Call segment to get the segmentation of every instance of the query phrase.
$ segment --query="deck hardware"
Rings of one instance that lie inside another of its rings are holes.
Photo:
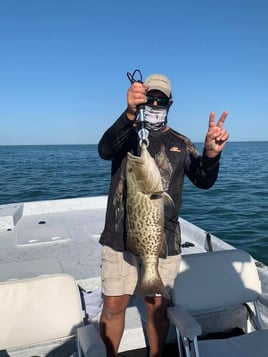
[[[208,247],[208,251],[212,252],[213,250],[211,239],[211,237],[210,233],[206,233],[206,239]]]
[[[45,223],[47,222],[42,220],[37,223],[40,225],[47,224]]]
[[[181,247],[184,248],[194,247],[196,245],[194,243],[186,241],[185,243],[181,244]]]
[[[261,262],[257,261],[255,263],[256,267],[260,268],[264,268],[265,266],[266,265]]]

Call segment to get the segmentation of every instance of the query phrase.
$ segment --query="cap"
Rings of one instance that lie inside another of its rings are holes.
[[[164,75],[162,74],[152,74],[145,79],[144,84],[148,85],[149,87],[148,91],[153,90],[158,90],[162,92],[168,97],[172,96],[171,95],[171,84],[170,80]]]

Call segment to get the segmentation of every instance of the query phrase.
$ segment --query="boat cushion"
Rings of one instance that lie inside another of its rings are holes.
[[[217,339],[206,341],[199,341],[199,347],[200,357],[216,357],[214,356],[221,357],[238,357],[236,356],[247,357],[257,356],[259,357],[263,356],[268,356],[267,342],[268,340],[268,330],[260,330],[251,333],[239,336],[226,339]]]
[[[1,322],[0,349],[5,349],[22,346],[53,340],[70,336],[76,333],[76,328],[83,324],[83,316],[79,291],[76,281],[70,276],[66,274],[56,274],[41,276],[29,279],[17,280],[11,280],[0,283],[0,310]]]
[[[222,311],[223,307],[241,304],[250,301],[254,301],[258,299],[258,294],[261,293],[261,286],[257,270],[253,261],[249,254],[241,250],[233,249],[231,250],[192,254],[185,254],[182,258],[180,272],[177,277],[173,291],[173,299],[175,305],[180,305],[193,314],[218,310]],[[213,294],[209,294],[208,291],[213,291]]]

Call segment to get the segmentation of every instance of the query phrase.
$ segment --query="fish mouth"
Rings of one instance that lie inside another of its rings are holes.
[[[141,156],[137,156],[129,152],[127,154],[129,160],[136,163],[142,163],[144,162],[144,158]]]
[[[137,163],[144,163],[146,159],[147,146],[144,144],[142,144],[141,147],[141,151],[140,155],[135,155],[130,152],[127,153],[127,154],[129,161],[131,161]]]

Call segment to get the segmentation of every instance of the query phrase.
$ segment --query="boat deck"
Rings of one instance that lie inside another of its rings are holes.
[[[2,267],[0,274],[0,281],[12,278],[24,278],[30,273],[27,269],[27,264],[40,263],[35,265],[36,274],[42,273],[42,269],[52,268],[51,264],[54,257],[55,270],[60,268],[55,261],[62,267],[63,272],[70,274],[87,290],[92,290],[100,286],[100,257],[101,247],[98,241],[103,228],[106,208],[106,197],[98,197],[98,200],[91,198],[87,198],[51,201],[33,202],[0,206],[0,260]],[[183,253],[201,251],[205,249],[193,242],[194,246],[183,248]],[[184,241],[190,241],[190,237],[184,235]],[[9,270],[13,265],[13,271]],[[15,271],[18,275],[14,277]],[[16,272],[16,263],[18,267]]]

